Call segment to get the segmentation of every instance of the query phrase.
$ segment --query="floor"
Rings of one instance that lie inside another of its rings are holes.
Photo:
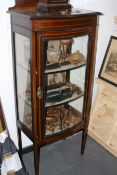
[[[78,134],[61,141],[42,148],[41,150],[40,171],[40,175],[117,175],[117,158],[113,156],[101,146],[94,141],[94,140],[89,137],[88,138],[84,156],[80,156],[80,152],[81,134]],[[25,155],[24,156],[24,160],[26,167],[30,174],[30,175],[34,175],[33,160],[33,154],[32,152]]]

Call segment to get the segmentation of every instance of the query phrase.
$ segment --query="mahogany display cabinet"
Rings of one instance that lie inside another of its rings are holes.
[[[34,150],[34,156],[35,174],[39,175],[39,164],[40,148],[45,145],[58,141],[74,134],[82,130],[81,154],[83,154],[85,149],[91,104],[93,85],[95,61],[95,57],[97,34],[98,21],[100,13],[77,9],[72,9],[66,0],[61,0],[60,4],[64,3],[63,8],[57,6],[59,2],[50,1],[46,2],[46,5],[41,2],[42,8],[39,8],[41,3],[30,0],[27,4],[26,2],[17,0],[14,8],[8,9],[11,16],[12,39],[13,53],[15,87],[17,115],[17,121],[19,141],[19,149],[22,154],[22,146],[21,131],[33,142]]]

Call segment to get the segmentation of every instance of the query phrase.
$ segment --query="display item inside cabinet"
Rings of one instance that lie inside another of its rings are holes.
[[[61,86],[61,85],[66,83],[66,72],[61,72],[59,73],[55,73],[46,75],[47,79],[47,83],[48,89],[53,89],[55,87],[56,88]]]
[[[84,94],[85,89],[84,84],[86,71],[86,67],[85,65],[82,67],[80,67],[76,69],[65,71],[67,72],[62,72],[45,75],[45,82],[46,86],[45,91],[45,107],[48,107],[57,105],[69,102],[77,99],[83,96]]]
[[[60,101],[67,100],[69,98],[75,97],[74,98],[81,95],[82,94],[83,96],[83,91],[81,91],[81,90],[77,85],[70,83],[66,83],[65,85],[61,86],[58,88],[50,90],[47,91],[46,100],[47,103],[53,103],[51,104],[58,102],[62,102]]]
[[[88,35],[81,37],[76,37],[68,39],[54,40],[49,40],[47,43],[47,51],[46,68],[46,73],[47,73],[53,69],[58,69],[58,71],[63,70],[74,68],[79,66],[83,64],[85,64],[87,55],[86,51],[88,49],[84,47],[88,47],[85,45],[83,45],[85,43],[84,40],[87,40],[88,43]],[[81,45],[79,43],[80,41]],[[82,48],[81,47],[82,44]],[[84,50],[85,48],[86,50]]]
[[[76,125],[80,122],[81,122],[82,118],[82,117],[81,113],[71,106],[69,105],[60,105],[62,106],[52,107],[51,107],[47,109],[46,120],[45,131],[46,129],[46,135],[54,134],[65,130]]]

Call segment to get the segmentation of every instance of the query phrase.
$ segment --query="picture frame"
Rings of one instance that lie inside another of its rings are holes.
[[[115,86],[117,86],[117,37],[113,36],[111,36],[110,39],[106,52],[104,58],[100,71],[98,77],[102,79]]]

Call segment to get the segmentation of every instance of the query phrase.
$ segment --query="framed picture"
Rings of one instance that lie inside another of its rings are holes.
[[[111,36],[106,52],[101,68],[99,74],[99,78],[100,78],[116,86],[117,86],[117,37]]]

